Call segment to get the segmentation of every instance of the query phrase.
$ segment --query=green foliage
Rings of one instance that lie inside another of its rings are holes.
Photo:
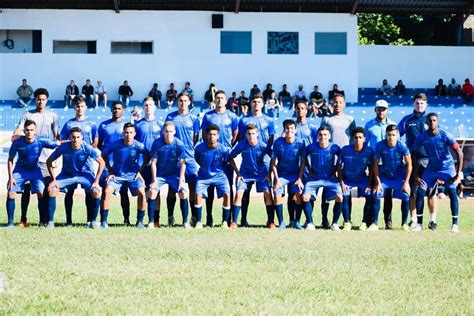
[[[357,14],[358,18],[358,45],[370,45],[374,44],[383,45],[414,45],[414,41],[411,39],[405,39],[400,36],[401,30],[399,26],[394,21],[393,17],[389,15],[368,13]]]

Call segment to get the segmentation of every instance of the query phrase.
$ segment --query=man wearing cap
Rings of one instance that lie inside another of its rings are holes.
[[[381,99],[376,102],[374,110],[376,114],[375,118],[367,122],[365,126],[366,138],[367,145],[371,148],[375,150],[376,144],[386,138],[386,130],[387,126],[394,124],[398,124],[387,117],[388,111],[388,101]],[[392,194],[391,190],[386,190],[384,198],[384,205],[383,210],[386,229],[391,229],[392,227],[391,211],[392,207]],[[368,227],[372,223],[366,223]]]

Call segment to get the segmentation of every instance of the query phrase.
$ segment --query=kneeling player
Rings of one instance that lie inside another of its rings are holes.
[[[54,214],[56,203],[56,197],[59,191],[67,193],[70,190],[74,190],[79,183],[91,198],[92,204],[87,206],[87,220],[89,228],[98,228],[98,224],[96,220],[100,205],[101,190],[99,184],[99,180],[105,166],[104,162],[97,151],[91,146],[83,142],[83,137],[82,130],[78,127],[74,127],[70,129],[70,142],[63,143],[51,154],[47,161],[48,172],[53,180],[48,187],[53,207],[50,211],[49,218],[49,226],[54,227]],[[56,178],[52,166],[54,161],[61,156],[63,157],[62,172]],[[94,159],[99,165],[96,175],[94,176],[93,168],[92,164]]]

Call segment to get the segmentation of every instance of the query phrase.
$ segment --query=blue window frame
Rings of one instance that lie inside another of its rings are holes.
[[[347,33],[343,32],[315,32],[315,54],[340,54],[344,55],[347,54]]]
[[[221,54],[252,54],[252,32],[244,31],[221,31],[221,35],[220,50]]]
[[[267,54],[299,54],[299,41],[298,32],[268,32],[267,47]]]

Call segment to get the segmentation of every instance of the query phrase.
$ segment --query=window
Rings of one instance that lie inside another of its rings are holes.
[[[153,54],[153,41],[118,41],[111,43],[111,53],[114,54]]]
[[[96,54],[97,48],[97,41],[75,41],[57,40],[53,40],[53,53],[56,54]]]
[[[340,54],[344,55],[347,54],[347,33],[343,32],[333,32],[335,33],[327,32],[315,32],[315,54]]]
[[[267,54],[299,54],[299,47],[298,32],[268,32],[267,49]]]
[[[0,53],[42,53],[42,30],[12,30],[0,29]]]
[[[221,31],[221,44],[220,46],[221,54],[252,54],[252,33],[250,32]]]

